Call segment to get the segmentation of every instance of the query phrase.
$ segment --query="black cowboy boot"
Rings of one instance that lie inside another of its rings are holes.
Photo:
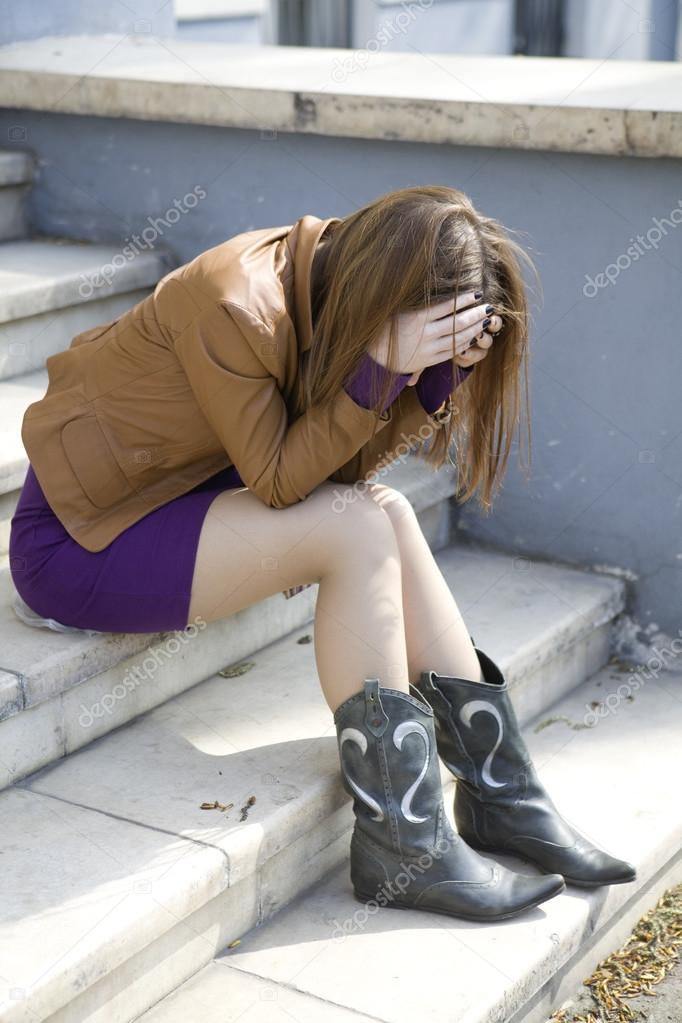
[[[636,878],[635,868],[629,863],[613,857],[593,844],[562,817],[539,780],[521,733],[509,695],[507,683],[499,668],[491,658],[474,646],[483,672],[484,683],[425,671],[413,690],[433,707],[436,718],[438,753],[457,780],[454,813],[457,829],[471,846],[478,849],[519,855],[546,871],[562,874],[567,882],[584,887],[630,882]]]
[[[365,902],[375,900],[381,905],[437,912],[471,920],[497,920],[511,917],[558,894],[566,887],[561,876],[527,876],[515,873],[473,851],[452,829],[444,809],[432,708],[413,696],[380,686],[379,679],[365,679],[364,688],[339,706],[334,714],[344,788],[353,796],[355,823],[351,841],[351,879],[356,897]]]

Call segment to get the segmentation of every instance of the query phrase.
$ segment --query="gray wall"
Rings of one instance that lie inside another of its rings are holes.
[[[352,46],[367,51],[368,58],[378,51],[421,49],[426,51],[477,54],[511,53],[513,49],[514,0],[328,0],[325,6],[318,0],[311,0],[311,15],[307,16],[301,42],[316,45],[346,46],[347,9],[352,14]],[[566,0],[564,55],[612,59],[680,59],[682,55],[682,0]],[[0,0],[0,45],[41,36],[107,32],[169,36],[176,32],[173,0],[137,0],[133,3],[97,0]],[[176,30],[181,37],[201,40],[256,43],[270,40],[270,31],[259,18],[240,17],[227,19],[180,21]],[[282,40],[287,43],[287,16],[300,5],[279,2],[282,7]],[[279,5],[273,0],[273,12]]]
[[[352,13],[353,17],[352,46],[366,51],[369,59],[375,52],[418,49],[431,52],[453,52],[463,54],[510,54],[513,48],[514,0],[401,0],[353,0]]]
[[[564,55],[589,58],[674,60],[682,56],[677,47],[676,35],[681,4],[678,0],[636,0],[632,3],[618,0],[566,0]]]
[[[221,19],[181,20],[177,22],[176,33],[178,37],[184,40],[231,43],[238,44],[259,45],[270,42],[266,37],[265,26],[261,17],[247,16]]]
[[[174,33],[175,23],[172,1],[164,4],[159,0],[134,0],[133,4],[122,3],[114,0],[5,0],[0,0],[0,45],[43,36],[96,33],[150,34],[168,37]]]
[[[25,126],[27,145],[42,161],[31,207],[34,224],[42,230],[83,239],[122,241],[148,226],[148,216],[162,217],[198,185],[207,196],[158,236],[160,244],[172,247],[180,263],[234,234],[257,227],[291,223],[303,213],[342,216],[388,190],[417,183],[446,183],[466,190],[480,209],[520,232],[540,268],[545,304],[535,304],[530,377],[533,435],[533,474],[529,483],[516,468],[516,450],[492,516],[482,516],[475,501],[462,507],[461,526],[482,540],[525,555],[620,567],[638,574],[636,614],[673,633],[682,625],[682,346],[680,342],[680,275],[682,271],[682,195],[679,163],[671,160],[646,160],[290,135],[268,138],[255,132],[1,111],[0,144],[6,145],[10,125]]]

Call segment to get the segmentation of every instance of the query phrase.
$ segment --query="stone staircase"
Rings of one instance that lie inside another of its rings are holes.
[[[611,851],[626,855],[638,868],[637,882],[588,892],[568,885],[564,893],[520,917],[497,924],[479,925],[422,912],[399,912],[387,907],[369,911],[353,898],[345,860],[266,924],[247,932],[238,945],[225,940],[222,951],[177,989],[141,1017],[141,1023],[179,1023],[200,1018],[203,1023],[270,1023],[294,1019],[300,1023],[355,1023],[361,1019],[397,1023],[545,1023],[554,1010],[572,997],[599,962],[626,940],[636,922],[668,888],[682,881],[682,812],[679,799],[679,737],[682,726],[682,672],[664,672],[637,691],[633,702],[626,698],[592,727],[582,729],[587,707],[616,693],[625,676],[609,665],[591,677],[524,729],[531,753],[553,797],[569,819]],[[216,936],[196,913],[197,931],[207,943]],[[510,857],[497,857],[511,867],[532,874],[531,866]],[[228,906],[221,922],[226,939],[234,933],[228,924]],[[651,1021],[661,1019],[652,1000]],[[455,786],[444,787],[449,805]]]
[[[102,672],[109,686],[87,691],[99,676],[71,687],[79,703],[93,714],[106,695],[128,722],[74,751],[0,792],[4,842],[5,925],[0,928],[0,972],[7,997],[0,1005],[2,1023],[38,1019],[54,1021],[131,1021],[213,961],[230,942],[243,937],[244,950],[268,934],[266,922],[298,895],[304,898],[292,912],[308,912],[311,885],[337,869],[321,890],[332,884],[350,909],[346,874],[352,808],[340,783],[334,726],[317,681],[309,623],[301,625],[266,646],[254,616],[245,673],[211,674],[183,692],[158,692],[155,678],[115,697],[115,672]],[[550,564],[531,563],[501,553],[448,544],[435,555],[474,636],[507,671],[522,721],[555,714],[548,707],[571,694],[608,661],[613,622],[624,606],[622,580]],[[584,792],[591,772],[600,778],[601,804],[624,787],[609,765],[581,759],[576,784]],[[167,659],[169,672],[178,681],[211,642],[208,628]],[[411,925],[430,932],[444,926],[427,916],[415,924],[407,913],[381,921],[382,940],[401,941]],[[606,840],[611,818],[590,817],[596,806],[578,807],[575,815]],[[501,930],[462,924],[468,940],[489,943]],[[529,926],[533,940],[544,910],[536,910],[525,923],[510,921],[518,937]],[[558,725],[540,735],[578,741],[584,734]],[[233,646],[216,638],[225,666],[237,660]],[[570,892],[559,899],[564,907],[584,906],[584,896]],[[618,845],[631,851],[638,838],[623,827]],[[231,811],[200,809],[202,802],[234,803]],[[251,795],[257,799],[243,823],[238,812]],[[277,594],[280,607],[303,599],[303,593],[288,601]],[[456,961],[459,943],[450,945]]]
[[[580,727],[590,703],[603,700],[621,679],[610,662],[614,626],[626,603],[624,580],[453,542],[451,517],[452,473],[433,473],[415,458],[392,466],[385,479],[408,496],[473,636],[505,669],[536,760],[562,807],[595,838],[639,864],[637,884],[586,894],[573,889],[522,918],[484,927],[433,916],[383,910],[341,943],[334,936],[336,921],[355,918],[346,867],[352,809],[340,782],[333,721],[317,684],[311,635],[315,587],[287,601],[280,593],[182,641],[179,634],[59,633],[23,624],[13,611],[14,590],[6,557],[0,568],[0,857],[4,877],[0,911],[0,1019],[5,1023],[122,1023],[171,1020],[373,1019],[539,1022],[567,985],[660,887],[679,874],[680,818],[672,759],[682,715],[677,676],[655,681],[592,728]],[[69,345],[73,333],[113,317],[143,297],[166,270],[164,258],[151,254],[118,271],[107,288],[85,297],[81,285],[115,255],[112,249],[53,239],[24,238],[20,199],[31,181],[31,161],[0,155],[0,379],[0,508],[6,534],[27,464],[19,432],[23,410],[46,388],[45,357]],[[239,810],[251,796],[257,797],[243,822]],[[200,809],[215,799],[233,809]]]
[[[46,357],[66,348],[75,334],[95,324],[107,322],[146,296],[169,267],[166,253],[142,253],[128,264],[115,247],[82,243],[64,239],[41,237],[26,238],[25,198],[34,176],[33,162],[26,153],[0,151],[0,555],[7,553],[10,520],[29,464],[20,436],[21,421],[26,407],[43,396],[47,386]]]

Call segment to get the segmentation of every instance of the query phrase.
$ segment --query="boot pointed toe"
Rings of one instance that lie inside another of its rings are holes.
[[[516,900],[527,908],[538,905],[560,894],[565,890],[566,884],[564,877],[559,874],[552,873],[537,876],[515,875],[514,892]]]
[[[606,885],[629,883],[636,880],[636,869],[634,865],[628,862],[612,856],[608,853],[593,846],[589,852],[584,851],[575,857],[572,862],[567,864],[562,872],[567,883],[583,887],[595,887]]]
[[[554,897],[565,889],[565,881],[561,875],[526,876],[512,871],[495,862],[491,880],[488,884],[474,883],[452,880],[439,880],[425,887],[416,897],[414,907],[470,920],[493,921],[508,919],[516,916]]]
[[[556,814],[555,819],[546,816],[544,826],[537,826],[537,833],[546,836],[542,838],[527,835],[514,835],[506,821],[504,825],[498,821],[494,830],[495,839],[492,843],[496,848],[522,857],[545,872],[562,875],[567,883],[587,888],[630,882],[636,879],[636,868],[630,863],[615,857],[595,845]],[[566,840],[566,831],[569,827],[574,841]],[[476,847],[485,852],[488,846],[479,843]],[[563,842],[551,841],[562,838]]]

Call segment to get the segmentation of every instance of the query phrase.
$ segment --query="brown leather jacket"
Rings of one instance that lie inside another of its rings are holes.
[[[327,410],[311,409],[292,421],[288,404],[299,369],[299,356],[312,342],[310,271],[315,246],[332,218],[321,219],[307,213],[292,225],[248,231],[207,250],[162,278],[151,294],[114,320],[75,335],[68,349],[47,359],[49,383],[45,396],[27,408],[20,433],[30,461],[49,504],[71,536],[88,551],[100,551],[132,523],[233,463],[247,487],[268,505],[279,509],[302,500],[325,479],[349,484],[363,477],[409,436],[433,419],[423,410],[414,387],[406,387],[383,416],[371,441],[375,413],[360,407],[343,389]]]

